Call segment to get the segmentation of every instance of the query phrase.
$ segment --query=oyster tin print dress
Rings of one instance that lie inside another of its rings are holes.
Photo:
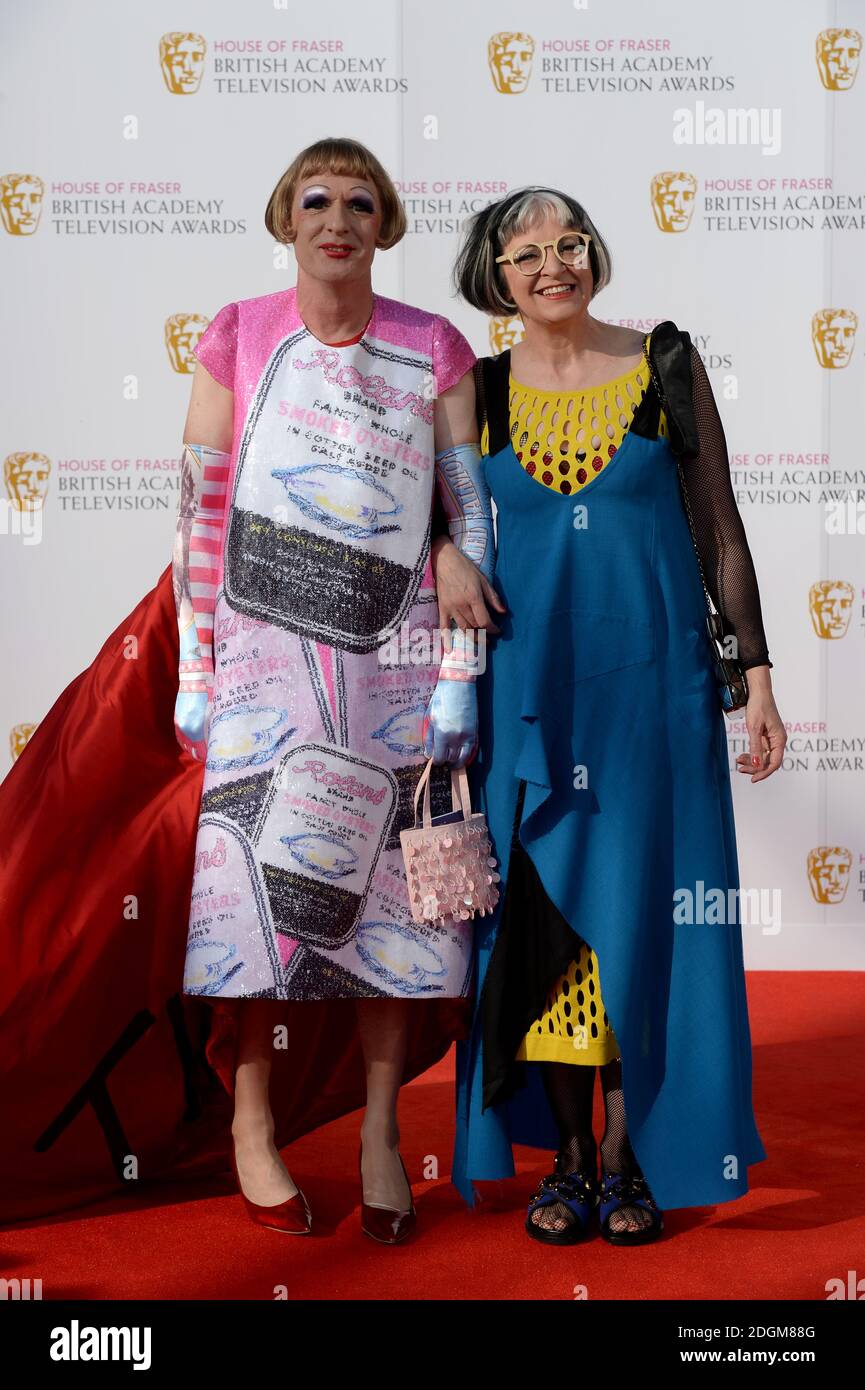
[[[200,338],[195,354],[215,379],[235,393],[234,434],[219,555],[213,639],[214,682],[191,900],[183,992],[211,996],[304,999],[375,996],[415,998],[466,996],[471,985],[471,921],[436,926],[412,922],[398,831],[413,824],[413,794],[422,767],[421,720],[439,675],[433,638],[438,612],[429,555],[434,482],[433,400],[460,379],[476,359],[467,341],[446,319],[374,294],[372,318],[358,341],[342,346],[324,345],[305,328],[293,289],[224,306]]]

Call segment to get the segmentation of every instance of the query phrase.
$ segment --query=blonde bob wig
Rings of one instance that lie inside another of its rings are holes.
[[[282,175],[270,197],[265,214],[265,226],[278,242],[291,243],[296,239],[296,230],[292,224],[291,213],[297,186],[315,174],[330,174],[359,178],[372,182],[377,190],[381,205],[382,221],[377,244],[382,249],[389,249],[401,240],[406,230],[406,213],[392,180],[376,156],[361,143],[352,139],[329,137],[314,142],[299,153]]]

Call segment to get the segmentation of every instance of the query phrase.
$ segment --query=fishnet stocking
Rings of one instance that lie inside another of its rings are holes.
[[[597,1147],[592,1128],[592,1109],[596,1067],[588,1065],[548,1062],[542,1064],[542,1074],[546,1093],[559,1133],[559,1150],[556,1161],[557,1170],[564,1173],[586,1172],[593,1177],[597,1175]],[[532,1215],[533,1223],[546,1229],[561,1231],[573,1224],[575,1218],[568,1208],[557,1202],[536,1210]]]
[[[606,1124],[600,1147],[603,1173],[620,1173],[626,1176],[643,1176],[630,1142],[627,1132],[622,1085],[622,1060],[618,1058],[599,1068],[605,1106]],[[625,1204],[610,1216],[609,1227],[611,1231],[638,1230],[652,1223],[652,1214],[644,1208]]]

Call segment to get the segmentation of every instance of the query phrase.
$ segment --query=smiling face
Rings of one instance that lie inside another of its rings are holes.
[[[295,192],[292,210],[292,223],[296,231],[294,247],[299,269],[313,278],[330,281],[342,281],[369,278],[382,220],[381,200],[376,186],[371,180],[327,172],[314,174],[299,182]]]
[[[573,319],[587,310],[593,291],[592,267],[587,263],[583,268],[562,264],[552,247],[546,247],[543,269],[527,276],[510,263],[502,263],[499,268],[503,273],[509,298],[514,301],[524,321],[532,319],[548,323],[559,323]],[[556,240],[564,234],[577,229],[548,214],[543,220],[535,222],[525,231],[515,235],[502,248],[501,254],[513,254],[516,258],[522,246]]]

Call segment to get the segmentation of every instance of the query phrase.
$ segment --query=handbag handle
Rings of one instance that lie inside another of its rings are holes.
[[[451,787],[452,807],[454,811],[461,811],[466,822],[472,815],[470,793],[466,771],[463,767],[459,769],[451,768]],[[422,825],[426,829],[431,828],[430,785],[430,774],[435,761],[430,757],[418,782],[414,798],[414,822],[417,829],[418,805],[421,789],[424,793]]]

